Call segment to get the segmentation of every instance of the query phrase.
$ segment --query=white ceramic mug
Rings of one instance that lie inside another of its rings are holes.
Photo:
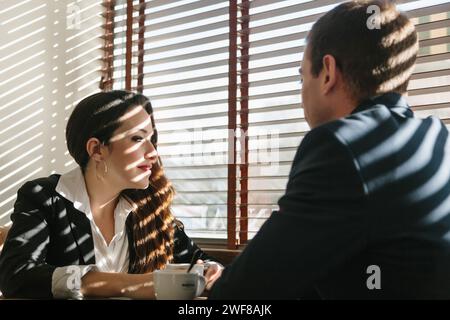
[[[203,276],[196,273],[190,273],[170,270],[164,269],[166,270],[157,270],[153,272],[153,278],[154,282],[155,294],[157,300],[191,300],[200,295],[203,291],[205,287],[206,281]]]

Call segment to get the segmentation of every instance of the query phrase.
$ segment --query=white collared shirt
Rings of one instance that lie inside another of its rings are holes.
[[[80,167],[77,168],[61,176],[55,189],[55,191],[63,197],[72,202],[77,210],[85,213],[90,222],[94,246],[95,259],[95,269],[102,272],[120,272],[125,273],[128,271],[129,261],[128,241],[125,226],[126,219],[134,207],[126,199],[120,198],[114,212],[114,235],[109,244],[106,241],[93,218],[84,178]],[[77,298],[81,297],[80,290],[68,289],[66,284],[71,273],[68,271],[75,266],[68,266],[66,267],[56,268],[52,278],[52,291],[55,298]],[[81,268],[80,278],[93,269],[94,266],[77,266]]]

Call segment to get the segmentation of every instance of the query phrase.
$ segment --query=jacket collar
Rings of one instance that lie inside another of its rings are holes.
[[[413,113],[404,96],[400,94],[394,92],[390,92],[381,95],[370,98],[365,100],[357,107],[353,110],[352,114],[356,113],[372,108],[377,105],[384,106],[397,113],[406,117],[413,117]]]

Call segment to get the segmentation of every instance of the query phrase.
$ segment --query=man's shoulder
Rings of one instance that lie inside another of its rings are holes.
[[[301,149],[312,149],[315,151],[321,151],[328,152],[327,149],[333,149],[337,148],[344,149],[352,148],[354,143],[366,143],[368,138],[372,135],[377,135],[376,131],[381,130],[385,130],[384,126],[388,123],[391,116],[387,108],[380,107],[376,107],[328,122],[312,129],[306,134],[300,146]],[[396,129],[391,125],[389,129],[392,133]]]
[[[324,124],[322,129],[325,129],[331,132],[338,140],[347,145],[360,140],[367,138],[370,134],[374,134],[378,130],[385,130],[394,131],[399,127],[392,121],[393,117],[388,107],[380,105],[376,105],[363,111],[349,115],[345,117]]]
[[[397,141],[398,132],[406,126],[417,126],[422,121],[415,118],[410,118],[394,115],[392,110],[386,106],[378,104],[365,109],[342,118],[328,122],[311,130],[304,138],[297,153],[296,159],[311,160],[316,163],[318,159],[324,159],[348,161],[356,164],[360,161],[360,155],[365,154],[368,150],[375,149],[393,137]],[[394,153],[396,143],[392,143],[390,150]],[[357,164],[358,169],[362,169]]]
[[[425,118],[416,118],[410,109],[406,114],[403,109],[399,111],[394,107],[390,107],[378,104],[366,109],[343,118],[325,124],[319,129],[329,131],[342,143],[352,149],[363,150],[376,147],[378,145],[387,141],[396,142],[391,145],[393,149],[396,145],[400,146],[399,141],[407,136],[413,138],[415,133],[420,132],[424,135],[431,130],[439,130],[448,131],[442,121],[433,116]],[[416,139],[418,144],[422,139]]]
[[[314,128],[307,133],[300,144],[295,155],[291,171],[290,176],[296,175],[300,172],[307,171],[318,167],[328,170],[332,170],[343,165],[349,164],[353,165],[353,157],[347,145],[337,138],[335,131],[326,124]]]
[[[393,186],[395,181],[399,181],[400,177],[406,178],[408,176],[414,177],[427,171],[427,174],[431,174],[434,166],[443,160],[444,148],[450,148],[448,130],[441,120],[435,117],[419,118],[414,117],[411,111],[400,110],[384,106],[378,105],[353,114],[347,117],[328,123],[323,126],[335,136],[347,149],[354,161],[369,192]]]

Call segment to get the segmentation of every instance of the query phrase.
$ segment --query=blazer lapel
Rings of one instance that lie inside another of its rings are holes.
[[[65,199],[67,203],[67,210],[68,222],[76,244],[78,248],[80,259],[80,264],[95,264],[95,259],[94,246],[91,229],[90,222],[85,213],[81,212],[73,207],[73,203]]]

